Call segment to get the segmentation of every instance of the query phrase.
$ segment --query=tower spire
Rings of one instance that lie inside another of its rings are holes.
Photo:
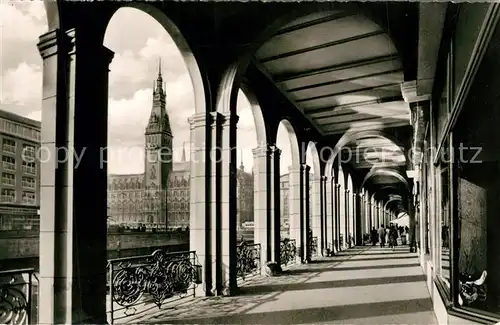
[[[241,162],[240,169],[243,170],[244,170],[243,157],[243,152],[241,148],[240,150]]]
[[[161,58],[159,58],[158,65],[158,74],[156,84],[156,90],[161,94],[163,94],[163,82],[161,70]]]
[[[184,162],[186,162],[186,155],[185,146],[185,142],[183,142],[183,148],[181,161]]]

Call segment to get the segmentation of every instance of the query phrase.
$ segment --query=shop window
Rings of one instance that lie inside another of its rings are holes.
[[[497,44],[500,33],[498,26],[496,34],[477,74],[461,113],[453,130],[453,138],[455,153],[456,215],[457,224],[454,232],[456,239],[457,269],[453,271],[456,289],[455,305],[468,311],[494,317],[498,320],[500,316],[500,212],[500,112],[498,90],[500,75],[491,73],[500,69],[500,49]]]
[[[439,174],[438,181],[438,191],[439,195],[438,202],[438,228],[437,234],[439,237],[438,242],[440,248],[438,252],[440,259],[440,266],[438,269],[441,280],[443,280],[447,287],[450,288],[451,258],[450,250],[451,238],[451,185],[451,166],[450,143],[448,139],[446,139],[441,150],[438,162],[437,170]]]

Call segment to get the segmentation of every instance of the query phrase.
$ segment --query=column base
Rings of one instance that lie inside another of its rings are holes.
[[[227,287],[223,289],[221,294],[217,294],[216,296],[234,296],[238,295],[241,291],[240,288],[236,287],[230,288],[231,287]]]

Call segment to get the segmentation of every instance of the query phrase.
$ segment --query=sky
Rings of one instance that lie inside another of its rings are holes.
[[[167,101],[167,108],[173,135],[173,147],[174,161],[180,161],[185,143],[187,157],[189,160],[189,147],[190,133],[187,119],[194,114],[194,93],[190,77],[182,57],[173,40],[158,22],[144,12],[130,8],[122,8],[114,15],[109,24],[105,36],[104,45],[116,53],[110,66],[108,117],[109,130],[108,141],[108,173],[117,174],[144,173],[144,130],[148,121],[152,103],[153,81],[157,78],[159,58],[161,58],[163,79],[166,85]],[[37,120],[41,121],[42,61],[37,49],[38,37],[48,31],[43,1],[9,2],[0,3],[0,74],[0,109],[8,111]],[[257,142],[253,115],[248,101],[240,90],[238,98],[237,113],[240,117],[238,124],[237,142],[238,148],[238,166],[242,155],[245,169],[251,171],[253,164],[252,149],[257,146]],[[287,173],[291,160],[289,136],[285,128],[280,126],[278,130],[277,146],[282,149],[281,164],[281,173]]]

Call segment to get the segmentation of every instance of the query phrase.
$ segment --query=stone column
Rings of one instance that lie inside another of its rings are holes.
[[[345,188],[343,196],[344,202],[344,225],[343,229],[344,233],[343,240],[343,249],[349,248],[348,247],[349,237],[349,233],[350,213],[350,209],[349,205],[350,201],[349,199],[350,195],[350,190]]]
[[[377,230],[379,227],[378,222],[376,214],[376,204],[373,198],[371,200],[371,207],[372,215],[373,225]]]
[[[415,236],[416,230],[415,232],[416,226],[415,213],[416,211],[413,197],[411,197],[409,201],[408,207],[409,221],[409,242],[408,240],[409,247],[409,251],[412,252],[416,252],[416,240]]]
[[[271,196],[272,209],[271,222],[271,249],[272,251],[271,256],[271,260],[279,265],[280,263],[280,255],[281,233],[281,201],[280,174],[280,162],[281,150],[274,146],[271,149],[271,161],[272,171],[271,176],[273,181],[270,187],[272,189]]]
[[[213,277],[213,266],[216,265],[212,262],[215,257],[212,248],[214,246],[211,229],[211,216],[209,192],[207,190],[213,185],[212,178],[210,160],[208,156],[210,152],[206,146],[211,144],[206,142],[208,128],[211,122],[211,117],[204,112],[195,114],[188,119],[190,126],[190,172],[190,208],[189,212],[190,216],[189,222],[190,250],[196,252],[198,263],[203,267],[202,278],[203,285],[197,286],[195,294],[197,296],[211,295],[212,289],[212,285],[215,284]]]
[[[75,323],[85,323],[102,324],[106,322],[107,208],[107,114],[109,65],[114,53],[103,46],[101,41],[90,32],[80,28],[66,31],[55,30],[41,36],[38,47],[43,60],[42,126],[41,143],[49,157],[39,157],[44,161],[41,165],[40,191],[41,201],[39,262],[40,266],[39,304],[39,323],[50,324]],[[88,132],[91,124],[93,132]]]
[[[381,202],[379,201],[377,204],[377,206],[379,218],[380,221],[379,222],[380,224],[384,224],[385,228],[387,226],[384,222],[383,209]]]
[[[335,253],[339,252],[341,250],[340,241],[341,227],[342,209],[341,196],[340,191],[341,193],[341,188],[340,184],[335,184],[334,188],[335,200],[335,211],[334,226],[335,230],[334,243]]]
[[[417,92],[417,80],[408,81],[401,84],[401,89],[403,98],[410,106],[411,117],[410,121],[413,128],[412,155],[412,166],[418,167],[422,159],[422,149],[424,142],[426,128],[429,117],[431,94],[422,94]],[[411,241],[409,244],[411,252],[413,249],[415,237],[415,227],[416,223],[413,203],[410,203],[409,210],[409,216],[410,222],[409,229]],[[433,132],[431,130],[431,136],[433,136]]]
[[[350,227],[352,214],[351,216],[351,209],[350,190],[346,188],[345,193],[345,224],[344,228],[345,233],[344,240],[344,247],[347,248],[349,247],[349,239],[351,230]]]
[[[301,261],[300,257],[301,247],[301,181],[301,177],[300,166],[291,166],[289,169],[289,213],[290,235],[290,239],[295,240],[297,256],[297,261]]]
[[[323,256],[326,256],[327,240],[327,235],[328,237],[327,230],[327,206],[328,208],[327,201],[326,183],[327,177],[322,175],[320,178],[320,183],[321,205],[321,240],[318,240],[318,242],[321,242],[319,248],[321,250],[317,251]]]
[[[261,265],[264,266],[266,262],[271,261],[271,219],[274,212],[273,199],[272,174],[271,148],[266,145],[262,145],[253,149],[254,167],[254,244],[260,244],[261,261]],[[264,271],[264,267],[261,267],[261,271]]]
[[[234,295],[237,289],[237,260],[236,256],[237,244],[237,155],[236,135],[238,116],[233,112],[236,110],[235,106],[231,113],[225,113],[222,125],[222,145],[221,150],[222,155],[220,176],[221,180],[221,196],[218,202],[221,206],[220,212],[220,241],[217,242],[217,250],[221,256],[220,262],[217,268],[218,273],[217,276],[217,295]]]
[[[373,220],[372,213],[371,201],[367,199],[366,201],[367,209],[368,227],[369,231],[367,232],[371,233],[370,232],[374,226]]]
[[[310,232],[311,228],[310,217],[310,195],[309,178],[310,166],[303,164],[301,166],[301,247],[302,262],[309,263],[311,258],[310,255]]]
[[[366,232],[366,227],[365,212],[364,193],[360,193],[362,194],[359,194],[359,198],[358,205],[359,203],[358,210],[358,214],[359,218],[358,223],[359,227],[358,232],[361,236],[361,243],[363,240],[363,236]]]
[[[370,203],[368,199],[368,194],[369,193],[365,192],[364,201],[364,205],[366,222],[365,231],[366,233],[370,233],[372,226],[370,210]]]
[[[353,192],[352,198],[352,202],[353,212],[352,210],[353,218],[352,226],[353,236],[353,240],[352,245],[354,246],[359,242],[357,236],[359,232],[357,228],[359,223],[358,218],[358,211],[359,209],[357,205],[358,203],[358,194],[355,192]]]
[[[324,176],[323,181],[324,181],[325,203],[325,230],[324,249],[329,250],[331,254],[333,251],[333,243],[334,245],[333,238],[334,238],[333,231],[334,231],[333,226],[333,220],[335,212],[334,209],[334,203],[332,193],[331,181],[332,177],[330,176]]]
[[[210,210],[207,216],[208,222],[208,226],[206,246],[206,257],[205,267],[211,269],[206,271],[206,276],[205,289],[207,295],[217,295],[222,294],[222,275],[220,271],[222,269],[220,235],[221,230],[222,198],[222,194],[221,190],[222,184],[222,180],[221,176],[222,166],[221,160],[223,159],[222,148],[222,133],[224,120],[224,116],[218,112],[210,112],[210,130],[211,142],[209,159],[210,181]]]

